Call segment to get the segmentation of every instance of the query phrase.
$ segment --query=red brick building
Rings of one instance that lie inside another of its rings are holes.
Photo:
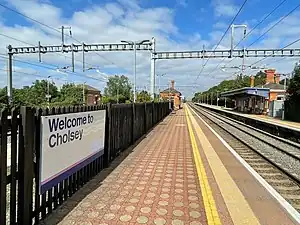
[[[280,80],[280,75],[275,73],[277,71],[274,69],[269,69],[264,71],[266,75],[266,84],[257,86],[256,87],[266,88],[270,89],[269,94],[268,104],[266,108],[268,108],[270,102],[276,100],[283,100],[286,93],[286,90],[284,89],[284,85],[279,84]]]
[[[100,105],[101,103],[101,91],[89,85],[84,85],[85,95],[85,101],[88,106],[96,105]]]
[[[160,93],[160,98],[161,98],[165,101],[169,101],[170,98],[174,105],[174,108],[178,108],[177,109],[181,108],[181,92],[175,89],[175,82],[173,79],[171,82],[171,87],[170,87],[166,89],[161,92]]]

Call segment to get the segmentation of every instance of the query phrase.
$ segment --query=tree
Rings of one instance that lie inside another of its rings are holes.
[[[288,87],[287,92],[289,93],[290,99],[292,99],[296,101],[300,101],[300,69],[297,65],[294,70],[294,74],[292,80],[291,78],[290,83]]]
[[[279,84],[284,85],[285,79],[286,79],[286,87],[288,87],[290,83],[291,78],[290,80],[290,78],[286,78],[281,80],[280,80]]]
[[[146,91],[144,90],[140,92],[137,94],[137,102],[149,102],[151,101],[151,97],[149,93]]]
[[[116,76],[109,77],[108,80],[107,85],[104,90],[104,95],[108,97],[107,98],[111,100],[110,102],[116,102],[117,98],[119,99],[119,103],[124,103],[127,101],[125,100],[130,100],[132,95],[132,86],[129,81],[128,77],[124,76],[125,75],[120,76],[114,75]]]
[[[237,76],[236,79],[222,81],[219,85],[214,86],[207,90],[201,93],[195,93],[195,94],[192,100],[197,102],[201,99],[207,100],[208,98],[210,102],[211,100],[212,99],[215,103],[217,99],[217,93],[221,93],[227,91],[234,90],[232,89],[237,89],[250,86],[250,76],[240,74],[240,75]],[[261,74],[258,75],[259,79],[260,79]],[[258,80],[257,83],[263,82]]]
[[[0,105],[3,106],[8,104],[7,91],[7,87],[3,87],[5,88],[1,88],[0,91]]]
[[[81,87],[72,83],[68,83],[70,84],[64,84],[61,89],[60,92],[60,102],[61,102],[65,105],[78,105],[83,103],[83,92]]]
[[[294,69],[293,76],[290,80],[290,82],[287,91],[289,95],[288,96],[287,101],[285,101],[285,118],[296,122],[300,122],[299,111],[300,113],[300,67],[296,64],[295,68]]]
[[[44,104],[47,104],[47,100],[46,96],[48,92],[48,81],[46,80],[36,80],[33,84],[27,91],[27,95],[26,105],[33,106],[40,106]],[[59,93],[57,87],[56,87],[54,82],[49,82],[49,94],[51,95],[51,99],[54,99],[58,97],[59,95]]]
[[[30,92],[30,88],[29,87],[25,87],[21,89],[13,89],[13,105],[15,106],[30,105],[31,100],[29,96]]]
[[[255,77],[254,84],[254,86],[263,85],[267,84],[266,83],[266,74],[264,72],[260,71],[253,77]]]

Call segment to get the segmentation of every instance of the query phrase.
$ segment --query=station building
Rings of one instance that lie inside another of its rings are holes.
[[[164,100],[164,101],[168,101],[171,100],[171,103],[174,108],[179,109],[183,106],[181,106],[182,102],[182,93],[175,89],[175,82],[173,79],[171,82],[171,87],[168,88],[160,92],[160,98]]]
[[[266,76],[266,84],[262,85],[254,86],[254,76],[251,76],[250,87],[241,88],[221,93],[221,97],[232,98],[235,102],[235,110],[246,113],[257,114],[266,114],[273,117],[280,117],[282,112],[286,91],[284,88],[284,85],[279,84],[280,79],[280,75],[275,73],[275,69],[269,69],[265,70]]]
[[[88,106],[99,105],[101,104],[101,100],[102,94],[101,96],[101,91],[96,88],[93,87],[89,85],[84,84],[85,97],[85,101]],[[78,86],[81,87],[82,87],[82,85]]]

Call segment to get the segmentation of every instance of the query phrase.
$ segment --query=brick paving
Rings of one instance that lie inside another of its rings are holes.
[[[168,117],[156,127],[148,135],[120,165],[107,176],[99,186],[82,199],[74,208],[70,210],[58,224],[66,225],[71,224],[89,225],[122,224],[154,224],[161,225],[166,224],[179,225],[183,224],[194,225],[203,225],[207,224],[200,188],[197,177],[197,174],[192,156],[192,150],[187,128],[186,120],[183,109]],[[54,224],[55,211],[48,219],[44,221],[44,224]],[[63,204],[57,211],[65,209]]]

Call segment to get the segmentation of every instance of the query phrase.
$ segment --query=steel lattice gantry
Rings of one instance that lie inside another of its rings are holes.
[[[38,46],[24,47],[16,47],[8,46],[8,53],[11,54],[19,54],[40,53],[44,54],[47,53],[58,53],[62,52],[66,53],[73,52],[82,52],[84,49],[84,52],[110,51],[132,51],[134,50],[134,46],[130,44],[84,44],[84,43],[80,45],[76,44],[66,45],[57,45],[43,46],[39,44]],[[137,44],[136,47],[137,50],[152,50],[152,43],[148,44]]]
[[[137,44],[136,46],[136,50],[143,51],[151,51],[151,60],[150,89],[150,93],[153,99],[154,98],[155,88],[155,64],[156,60],[173,59],[181,59],[216,58],[255,57],[300,57],[300,49],[255,49],[225,50],[217,50],[213,51],[209,50],[191,51],[168,51],[155,52],[155,38],[152,38],[151,43]],[[8,96],[11,97],[12,93],[12,65],[11,61],[14,54],[39,54],[39,60],[41,61],[42,54],[51,53],[72,53],[72,63],[74,69],[74,54],[77,52],[82,52],[83,56],[83,63],[84,61],[84,52],[103,52],[134,51],[134,44],[84,44],[86,43],[78,44],[71,44],[42,46],[39,41],[38,46],[26,47],[16,47],[8,46],[9,63],[8,84]]]
[[[212,51],[208,50],[194,51],[188,51],[166,52],[157,52],[153,54],[153,58],[156,59],[186,59],[209,58],[228,58],[241,57],[239,58],[248,57],[300,57],[300,49],[253,49],[245,50],[247,49],[243,50],[218,50]]]

